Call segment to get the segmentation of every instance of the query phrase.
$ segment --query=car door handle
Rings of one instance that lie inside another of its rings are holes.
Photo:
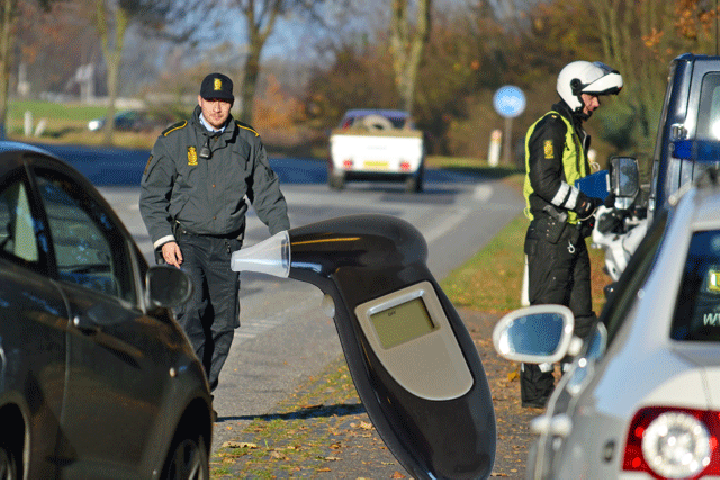
[[[93,322],[89,319],[81,315],[75,315],[73,318],[72,323],[75,328],[81,332],[85,334],[90,334],[99,332],[99,327]]]
[[[551,417],[543,415],[532,420],[530,425],[531,429],[534,433],[543,434],[554,436],[566,437],[570,434],[572,427],[572,421],[567,414],[558,414]]]

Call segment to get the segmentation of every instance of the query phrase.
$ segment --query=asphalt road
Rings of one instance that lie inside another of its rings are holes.
[[[271,165],[281,178],[282,190],[287,199],[292,227],[355,213],[376,213],[393,215],[411,223],[423,234],[428,245],[428,266],[437,280],[444,278],[451,270],[460,266],[490,240],[511,219],[521,211],[523,204],[518,194],[498,181],[438,170],[429,170],[426,175],[425,191],[420,194],[406,194],[401,184],[350,183],[342,192],[330,191],[325,184],[324,163],[305,159],[271,159]],[[273,412],[273,406],[293,392],[297,386],[342,356],[342,352],[333,321],[321,311],[322,293],[315,287],[298,281],[243,273],[241,291],[241,328],[237,330],[234,343],[215,394],[215,407],[219,415],[214,434],[213,449],[234,438],[237,432],[256,418]],[[68,160],[93,181],[112,205],[132,234],[148,260],[152,262],[152,245],[138,211],[139,178],[149,155],[147,151],[80,149],[69,147],[50,147],[60,156]],[[248,217],[245,247],[268,238],[269,232],[251,210]]]

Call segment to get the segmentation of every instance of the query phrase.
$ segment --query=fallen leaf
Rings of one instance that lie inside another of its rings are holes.
[[[324,467],[316,469],[316,472],[321,473],[325,473],[333,471],[329,468],[327,467]]]
[[[222,446],[225,448],[249,448],[254,449],[259,447],[257,445],[253,443],[231,440],[229,441],[224,442]]]

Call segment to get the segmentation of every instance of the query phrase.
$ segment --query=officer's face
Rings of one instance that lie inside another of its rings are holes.
[[[225,123],[229,115],[232,104],[226,100],[216,99],[205,99],[198,95],[198,101],[203,115],[205,119],[210,125],[216,129],[220,129]]]
[[[584,102],[584,113],[589,116],[600,106],[600,101],[598,96],[586,94],[581,94]]]

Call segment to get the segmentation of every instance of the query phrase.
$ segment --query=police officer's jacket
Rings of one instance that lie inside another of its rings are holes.
[[[568,223],[576,223],[576,214],[572,210],[583,201],[584,194],[575,187],[575,180],[584,177],[590,173],[586,155],[591,137],[583,130],[581,120],[573,115],[568,105],[562,100],[528,129],[525,140],[526,173],[523,190],[526,202],[525,215],[532,220],[548,214],[548,204],[560,212],[568,212]]]
[[[230,115],[224,132],[212,134],[202,125],[199,117],[201,110],[198,105],[189,121],[177,123],[166,129],[157,139],[143,176],[139,207],[155,248],[173,238],[173,227],[176,221],[185,229],[196,234],[224,235],[244,232],[247,206],[246,198],[251,201],[258,216],[269,228],[271,235],[289,228],[286,201],[280,190],[277,176],[270,168],[266,152],[258,133],[248,126],[236,121]],[[210,157],[206,159],[199,155],[205,145],[209,148]]]

